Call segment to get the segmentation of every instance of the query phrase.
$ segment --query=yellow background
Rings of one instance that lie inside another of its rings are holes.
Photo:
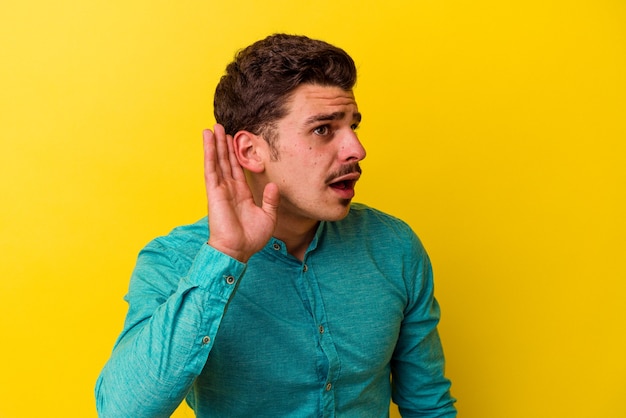
[[[121,328],[127,305],[122,301],[137,252],[149,239],[203,216],[206,210],[202,176],[201,130],[212,125],[212,95],[215,84],[235,50],[275,31],[302,33],[341,45],[353,55],[361,73],[356,92],[364,119],[360,135],[369,152],[357,199],[406,219],[423,239],[435,266],[437,295],[443,310],[441,333],[461,418],[626,417],[626,3],[620,0],[529,0],[305,1],[5,0],[0,3],[0,280],[0,417],[95,417],[93,384]],[[183,407],[175,416],[192,416]]]

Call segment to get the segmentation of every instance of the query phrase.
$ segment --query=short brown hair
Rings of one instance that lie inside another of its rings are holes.
[[[291,93],[301,84],[317,84],[325,86],[337,86],[347,91],[352,90],[356,82],[356,69],[353,59],[343,50],[325,42],[298,35],[274,34],[247,47],[236,54],[234,61],[227,66],[225,74],[217,85],[214,98],[214,112],[216,121],[224,126],[226,133],[233,135],[238,131],[245,130],[261,135],[272,145],[271,136],[275,122],[285,116],[287,111],[285,105]]]

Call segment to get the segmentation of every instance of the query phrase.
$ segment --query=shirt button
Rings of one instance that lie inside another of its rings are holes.
[[[281,247],[278,243],[274,243],[273,245],[273,249],[277,251],[281,249]]]
[[[327,383],[325,387],[326,392],[327,391],[330,391],[332,387],[332,384],[331,383]]]
[[[209,343],[211,339],[210,338],[209,336],[204,336],[202,339],[202,343],[206,345],[207,344]]]
[[[303,266],[303,272],[307,272],[308,271],[308,267],[305,263]]]
[[[325,330],[323,325],[320,325],[319,328],[319,333],[322,334],[323,334]]]
[[[235,278],[234,277],[229,275],[230,276],[226,276],[225,279],[228,284],[231,285],[235,282]]]

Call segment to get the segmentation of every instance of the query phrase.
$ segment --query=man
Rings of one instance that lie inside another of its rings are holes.
[[[305,37],[278,34],[266,38],[239,52],[216,88],[214,104],[217,123],[212,131],[204,131],[205,175],[209,216],[193,225],[181,227],[150,243],[139,255],[126,300],[130,305],[124,328],[98,380],[96,390],[98,412],[103,417],[168,417],[185,398],[198,417],[387,417],[391,396],[406,417],[456,417],[456,413],[443,370],[444,360],[436,328],[439,318],[429,260],[417,237],[405,223],[366,206],[351,203],[361,171],[358,163],[367,155],[355,132],[361,119],[352,89],[356,81],[355,63],[342,49]]]

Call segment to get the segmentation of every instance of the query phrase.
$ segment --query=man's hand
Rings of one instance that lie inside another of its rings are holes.
[[[242,169],[235,155],[232,136],[226,135],[222,125],[216,124],[213,132],[208,129],[203,132],[204,150],[205,181],[208,203],[210,235],[208,244],[220,251],[244,263],[255,253],[262,249],[271,237],[276,224],[279,195],[277,186],[272,183],[267,184],[264,191],[261,208],[256,205]]]

